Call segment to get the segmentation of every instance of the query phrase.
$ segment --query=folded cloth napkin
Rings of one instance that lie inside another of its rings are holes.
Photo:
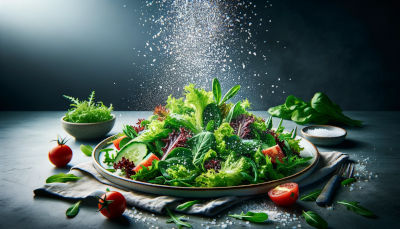
[[[126,198],[128,206],[132,206],[163,215],[166,207],[174,208],[185,200],[181,198],[169,196],[159,196],[132,191],[110,182],[97,172],[90,161],[73,167],[69,173],[83,178],[77,181],[64,183],[54,183],[46,184],[42,187],[33,191],[36,196],[52,196],[69,199],[83,199],[92,198],[104,194],[107,188],[121,192]],[[300,182],[301,187],[317,182],[335,170],[343,161],[348,159],[348,155],[338,152],[322,152],[320,160],[318,165],[312,174]],[[183,212],[187,214],[197,214],[207,216],[213,216],[230,207],[250,197],[242,197],[228,196],[219,198],[207,200],[194,205]]]

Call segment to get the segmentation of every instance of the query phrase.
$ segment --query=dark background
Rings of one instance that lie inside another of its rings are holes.
[[[170,89],[158,90],[155,79],[159,79],[162,86],[163,75],[146,67],[147,62],[133,50],[143,47],[148,36],[146,27],[140,26],[140,14],[145,8],[145,1],[83,0],[47,0],[25,1],[1,0],[0,8],[0,110],[66,110],[69,104],[60,96],[66,94],[82,98],[88,95],[94,88],[98,98],[107,104],[112,103],[117,110],[147,110],[164,101],[169,93],[180,94]],[[400,110],[399,96],[397,92],[400,88],[398,56],[400,50],[399,9],[393,1],[330,1],[312,0],[308,1],[272,0],[267,3],[263,1],[253,1],[256,5],[273,4],[273,7],[257,7],[259,14],[272,19],[268,32],[260,31],[256,35],[256,40],[261,47],[263,40],[268,41],[265,49],[268,53],[268,63],[251,66],[261,72],[268,71],[268,76],[253,79],[242,77],[240,81],[235,77],[235,82],[242,84],[242,97],[247,97],[253,104],[253,110],[265,110],[269,107],[282,103],[289,93],[309,100],[316,91],[324,91],[345,110]],[[230,78],[221,80],[221,85],[232,85]],[[177,84],[186,84],[187,80],[176,78]],[[245,87],[261,82],[264,87]],[[273,94],[270,85],[280,85]],[[243,70],[242,75],[250,75],[249,70]]]

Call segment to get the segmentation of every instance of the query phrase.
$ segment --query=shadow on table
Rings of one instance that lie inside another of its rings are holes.
[[[346,149],[359,148],[363,148],[363,147],[368,145],[368,143],[351,139],[345,139],[342,143],[338,144],[335,148],[342,149]]]

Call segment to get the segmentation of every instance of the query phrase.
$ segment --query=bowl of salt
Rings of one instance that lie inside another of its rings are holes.
[[[345,138],[348,132],[344,129],[339,127],[327,125],[312,125],[302,128],[301,131],[302,135],[308,140],[312,142],[314,144],[324,146],[329,146],[336,145],[342,142]]]

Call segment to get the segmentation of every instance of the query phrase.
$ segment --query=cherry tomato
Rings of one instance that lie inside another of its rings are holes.
[[[294,204],[298,198],[299,194],[299,191],[298,184],[294,183],[287,183],[280,185],[269,191],[268,194],[271,200],[276,204],[282,206],[288,206]]]
[[[272,163],[276,163],[276,158],[281,162],[283,163],[283,159],[285,156],[285,155],[279,145],[275,145],[275,146],[267,148],[267,149],[262,150],[262,153],[265,155],[270,157]]]
[[[116,191],[109,191],[111,192],[107,192],[100,198],[99,199],[98,208],[101,213],[106,217],[111,219],[119,217],[122,215],[126,208],[126,200],[124,196],[120,193]]]
[[[151,166],[154,159],[155,160],[160,160],[155,154],[151,153],[148,156],[140,162],[139,165],[138,165],[133,169],[136,173],[137,172],[143,168],[142,166],[147,167]]]
[[[122,139],[126,138],[126,136],[121,136],[123,137],[120,137],[112,141],[114,145],[117,149],[118,150],[120,150],[120,146],[119,146]]]
[[[70,147],[66,145],[65,146],[66,141],[64,137],[64,139],[61,139],[59,136],[57,140],[56,140],[58,145],[51,150],[48,155],[50,162],[56,166],[57,167],[64,167],[71,161],[72,155],[72,151]]]

